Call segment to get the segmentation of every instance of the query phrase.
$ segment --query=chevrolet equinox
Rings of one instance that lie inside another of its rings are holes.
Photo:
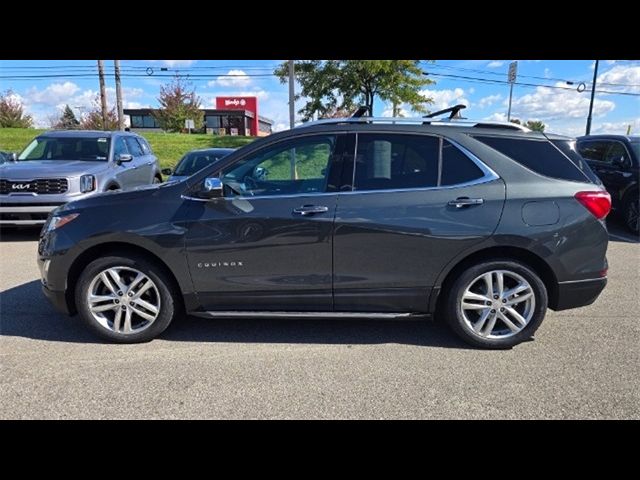
[[[209,318],[250,317],[384,318],[441,317],[466,343],[485,348],[509,348],[533,336],[548,309],[561,310],[592,304],[606,285],[608,234],[603,220],[611,208],[611,198],[567,137],[533,132],[519,125],[467,121],[360,117],[314,122],[257,140],[184,180],[121,192],[107,192],[66,204],[52,212],[42,230],[38,254],[44,293],[60,311],[78,315],[94,333],[118,343],[146,342],[160,335],[174,319],[186,314]]]

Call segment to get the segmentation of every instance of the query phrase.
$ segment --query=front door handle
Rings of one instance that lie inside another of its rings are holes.
[[[447,205],[453,206],[457,208],[462,208],[468,206],[476,205],[480,205],[484,203],[484,199],[480,198],[459,197],[457,199],[449,201]]]
[[[329,212],[328,211],[328,207],[325,206],[313,205],[305,205],[294,209],[292,213],[295,215],[301,215],[303,216]]]

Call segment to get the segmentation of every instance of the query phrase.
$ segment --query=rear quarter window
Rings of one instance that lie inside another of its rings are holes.
[[[591,180],[586,173],[582,170],[559,149],[547,140],[506,137],[474,136],[475,139],[509,157],[516,162],[535,172],[548,177],[577,182],[587,182]]]

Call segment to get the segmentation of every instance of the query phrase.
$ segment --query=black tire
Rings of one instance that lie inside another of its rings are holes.
[[[75,302],[80,318],[92,331],[101,337],[115,343],[138,343],[147,342],[159,336],[169,325],[174,318],[182,311],[180,295],[165,272],[156,265],[145,258],[135,255],[118,256],[114,255],[97,259],[86,266],[79,278],[75,290]],[[117,266],[133,268],[143,273],[153,281],[158,291],[160,298],[160,310],[157,317],[149,327],[139,332],[127,334],[114,332],[101,325],[93,316],[90,311],[87,299],[88,290],[93,279],[101,272],[108,268]]]
[[[640,200],[637,192],[626,195],[629,197],[625,201],[623,209],[623,218],[625,226],[628,230],[636,235],[640,234],[640,225],[638,220],[638,216],[640,209]]]
[[[446,320],[451,329],[463,340],[470,345],[487,349],[507,349],[531,338],[545,317],[548,304],[548,295],[544,284],[537,274],[527,266],[517,261],[509,259],[496,259],[489,261],[484,261],[468,268],[456,279],[448,290],[442,309]],[[514,335],[503,338],[487,338],[474,333],[466,323],[463,317],[461,303],[463,294],[471,282],[479,276],[494,270],[506,270],[522,276],[530,285],[535,297],[535,305],[532,316],[528,324],[519,332]]]
[[[162,179],[158,177],[154,177],[152,183],[154,184],[158,184],[162,183]]]

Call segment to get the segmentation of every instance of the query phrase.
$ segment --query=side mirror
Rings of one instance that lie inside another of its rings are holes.
[[[223,186],[222,182],[219,178],[213,177],[205,178],[202,190],[200,192],[200,197],[208,199],[220,198],[223,197]]]
[[[15,152],[11,152],[8,157],[8,160],[11,162],[17,162],[17,154]]]
[[[116,163],[119,165],[123,163],[130,162],[133,160],[133,156],[130,154],[119,154],[116,159]]]
[[[161,170],[161,172],[162,174],[168,176],[172,175],[173,171],[171,168],[165,168]]]

